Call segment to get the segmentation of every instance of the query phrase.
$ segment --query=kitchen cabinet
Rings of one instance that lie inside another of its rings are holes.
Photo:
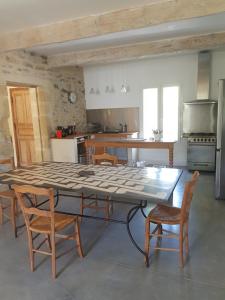
[[[70,162],[77,163],[78,161],[78,157],[77,140],[76,138],[70,139],[61,139],[53,138],[52,137],[51,142],[52,160],[56,162]]]
[[[89,136],[87,135],[70,135],[62,139],[52,138],[51,140],[52,160],[57,162],[68,162],[79,163],[77,162],[84,163],[86,160],[86,155],[85,140],[89,138]]]

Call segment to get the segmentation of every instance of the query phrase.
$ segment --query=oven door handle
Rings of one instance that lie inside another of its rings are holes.
[[[206,167],[210,165],[211,164],[205,163],[191,163],[195,166],[206,166]]]

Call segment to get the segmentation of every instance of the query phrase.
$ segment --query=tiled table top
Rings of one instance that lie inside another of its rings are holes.
[[[130,199],[134,199],[147,200],[151,202],[167,201],[170,197],[182,173],[182,170],[169,168],[138,168],[123,166],[117,166],[87,165],[68,163],[48,162],[44,162],[24,168],[18,168],[12,171],[4,173],[0,173],[0,182],[4,184],[28,184],[45,187],[51,187],[62,190],[78,191],[92,191]],[[94,175],[80,176],[78,173],[82,171],[93,171]]]

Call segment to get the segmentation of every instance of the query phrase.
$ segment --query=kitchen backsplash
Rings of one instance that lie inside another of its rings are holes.
[[[93,109],[87,110],[87,122],[90,123],[97,123],[101,124],[102,128],[111,129],[120,129],[120,124],[125,125],[123,124],[127,124],[127,130],[130,131],[139,131],[139,108],[135,107],[131,108],[123,108],[101,109]]]

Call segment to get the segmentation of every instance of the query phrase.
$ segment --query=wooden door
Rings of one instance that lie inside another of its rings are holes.
[[[29,88],[14,88],[10,89],[11,99],[11,103],[13,120],[15,140],[17,157],[18,165],[26,165],[30,164],[35,161],[35,150],[34,137],[32,117],[31,104],[31,99],[29,93]]]

